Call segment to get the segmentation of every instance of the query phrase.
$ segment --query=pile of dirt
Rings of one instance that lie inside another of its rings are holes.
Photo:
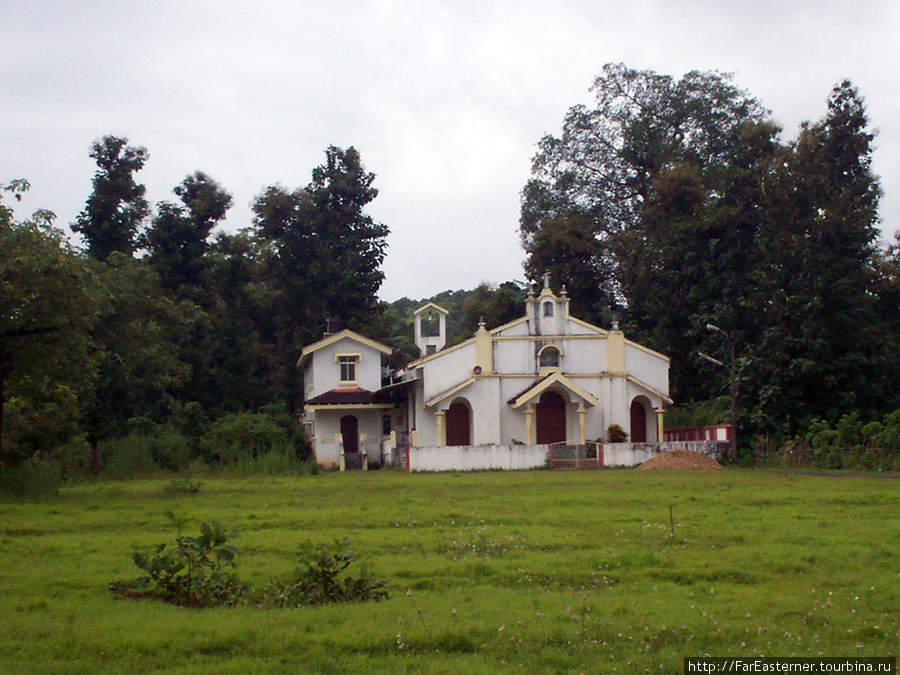
[[[707,455],[697,452],[682,450],[675,450],[662,453],[638,466],[637,469],[646,470],[668,469],[673,470],[720,470],[724,468],[721,464]]]

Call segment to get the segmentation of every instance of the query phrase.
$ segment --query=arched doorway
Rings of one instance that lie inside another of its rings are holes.
[[[450,405],[446,414],[446,444],[449,446],[466,446],[471,445],[471,427],[470,423],[471,417],[469,408],[464,402],[456,401]]]
[[[547,391],[542,394],[536,407],[537,444],[557,443],[566,441],[566,401],[560,394],[554,391]]]
[[[640,400],[636,399],[632,401],[630,408],[630,441],[636,443],[643,443],[647,442],[647,419],[646,408]]]
[[[343,442],[343,449],[344,453],[359,453],[358,421],[357,417],[350,415],[346,415],[341,418],[340,423],[340,429]]]

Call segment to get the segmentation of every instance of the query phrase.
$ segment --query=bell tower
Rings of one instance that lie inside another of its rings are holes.
[[[420,350],[421,357],[440,351],[446,344],[446,318],[448,311],[434,303],[430,302],[414,311],[415,333],[415,341]]]

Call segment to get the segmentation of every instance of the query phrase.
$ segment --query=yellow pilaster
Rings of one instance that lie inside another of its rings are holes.
[[[435,411],[436,423],[437,445],[442,446],[446,445],[445,411]]]
[[[624,335],[618,328],[618,323],[614,321],[612,330],[608,333],[607,340],[607,369],[612,373],[622,373],[626,372],[625,365],[625,340]]]
[[[586,409],[583,403],[580,403],[577,408],[579,420],[579,443],[583,446],[586,442],[586,426],[585,422],[586,414]]]
[[[530,403],[526,408],[525,412],[526,418],[526,445],[533,445],[535,436],[534,431],[534,406]]]
[[[484,322],[480,320],[478,329],[475,335],[476,357],[476,365],[481,369],[481,373],[485,374],[493,372],[493,351],[491,334],[486,330]]]
[[[661,407],[656,409],[657,419],[657,442],[662,442],[665,440],[664,433],[665,428],[664,423],[664,416],[665,410]]]

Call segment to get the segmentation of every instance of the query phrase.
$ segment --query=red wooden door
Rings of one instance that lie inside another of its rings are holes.
[[[471,445],[470,426],[470,412],[468,407],[464,403],[455,402],[449,406],[446,416],[446,444],[449,446],[466,446]]]
[[[358,444],[358,421],[356,417],[352,415],[346,415],[340,419],[340,426],[343,443],[343,449],[345,453],[356,453],[359,451]]]
[[[630,409],[630,441],[636,443],[645,443],[647,438],[646,427],[646,411],[644,407],[638,400],[632,402]]]
[[[542,394],[536,407],[537,443],[543,444],[566,442],[566,403],[564,398],[555,391],[547,391]]]

